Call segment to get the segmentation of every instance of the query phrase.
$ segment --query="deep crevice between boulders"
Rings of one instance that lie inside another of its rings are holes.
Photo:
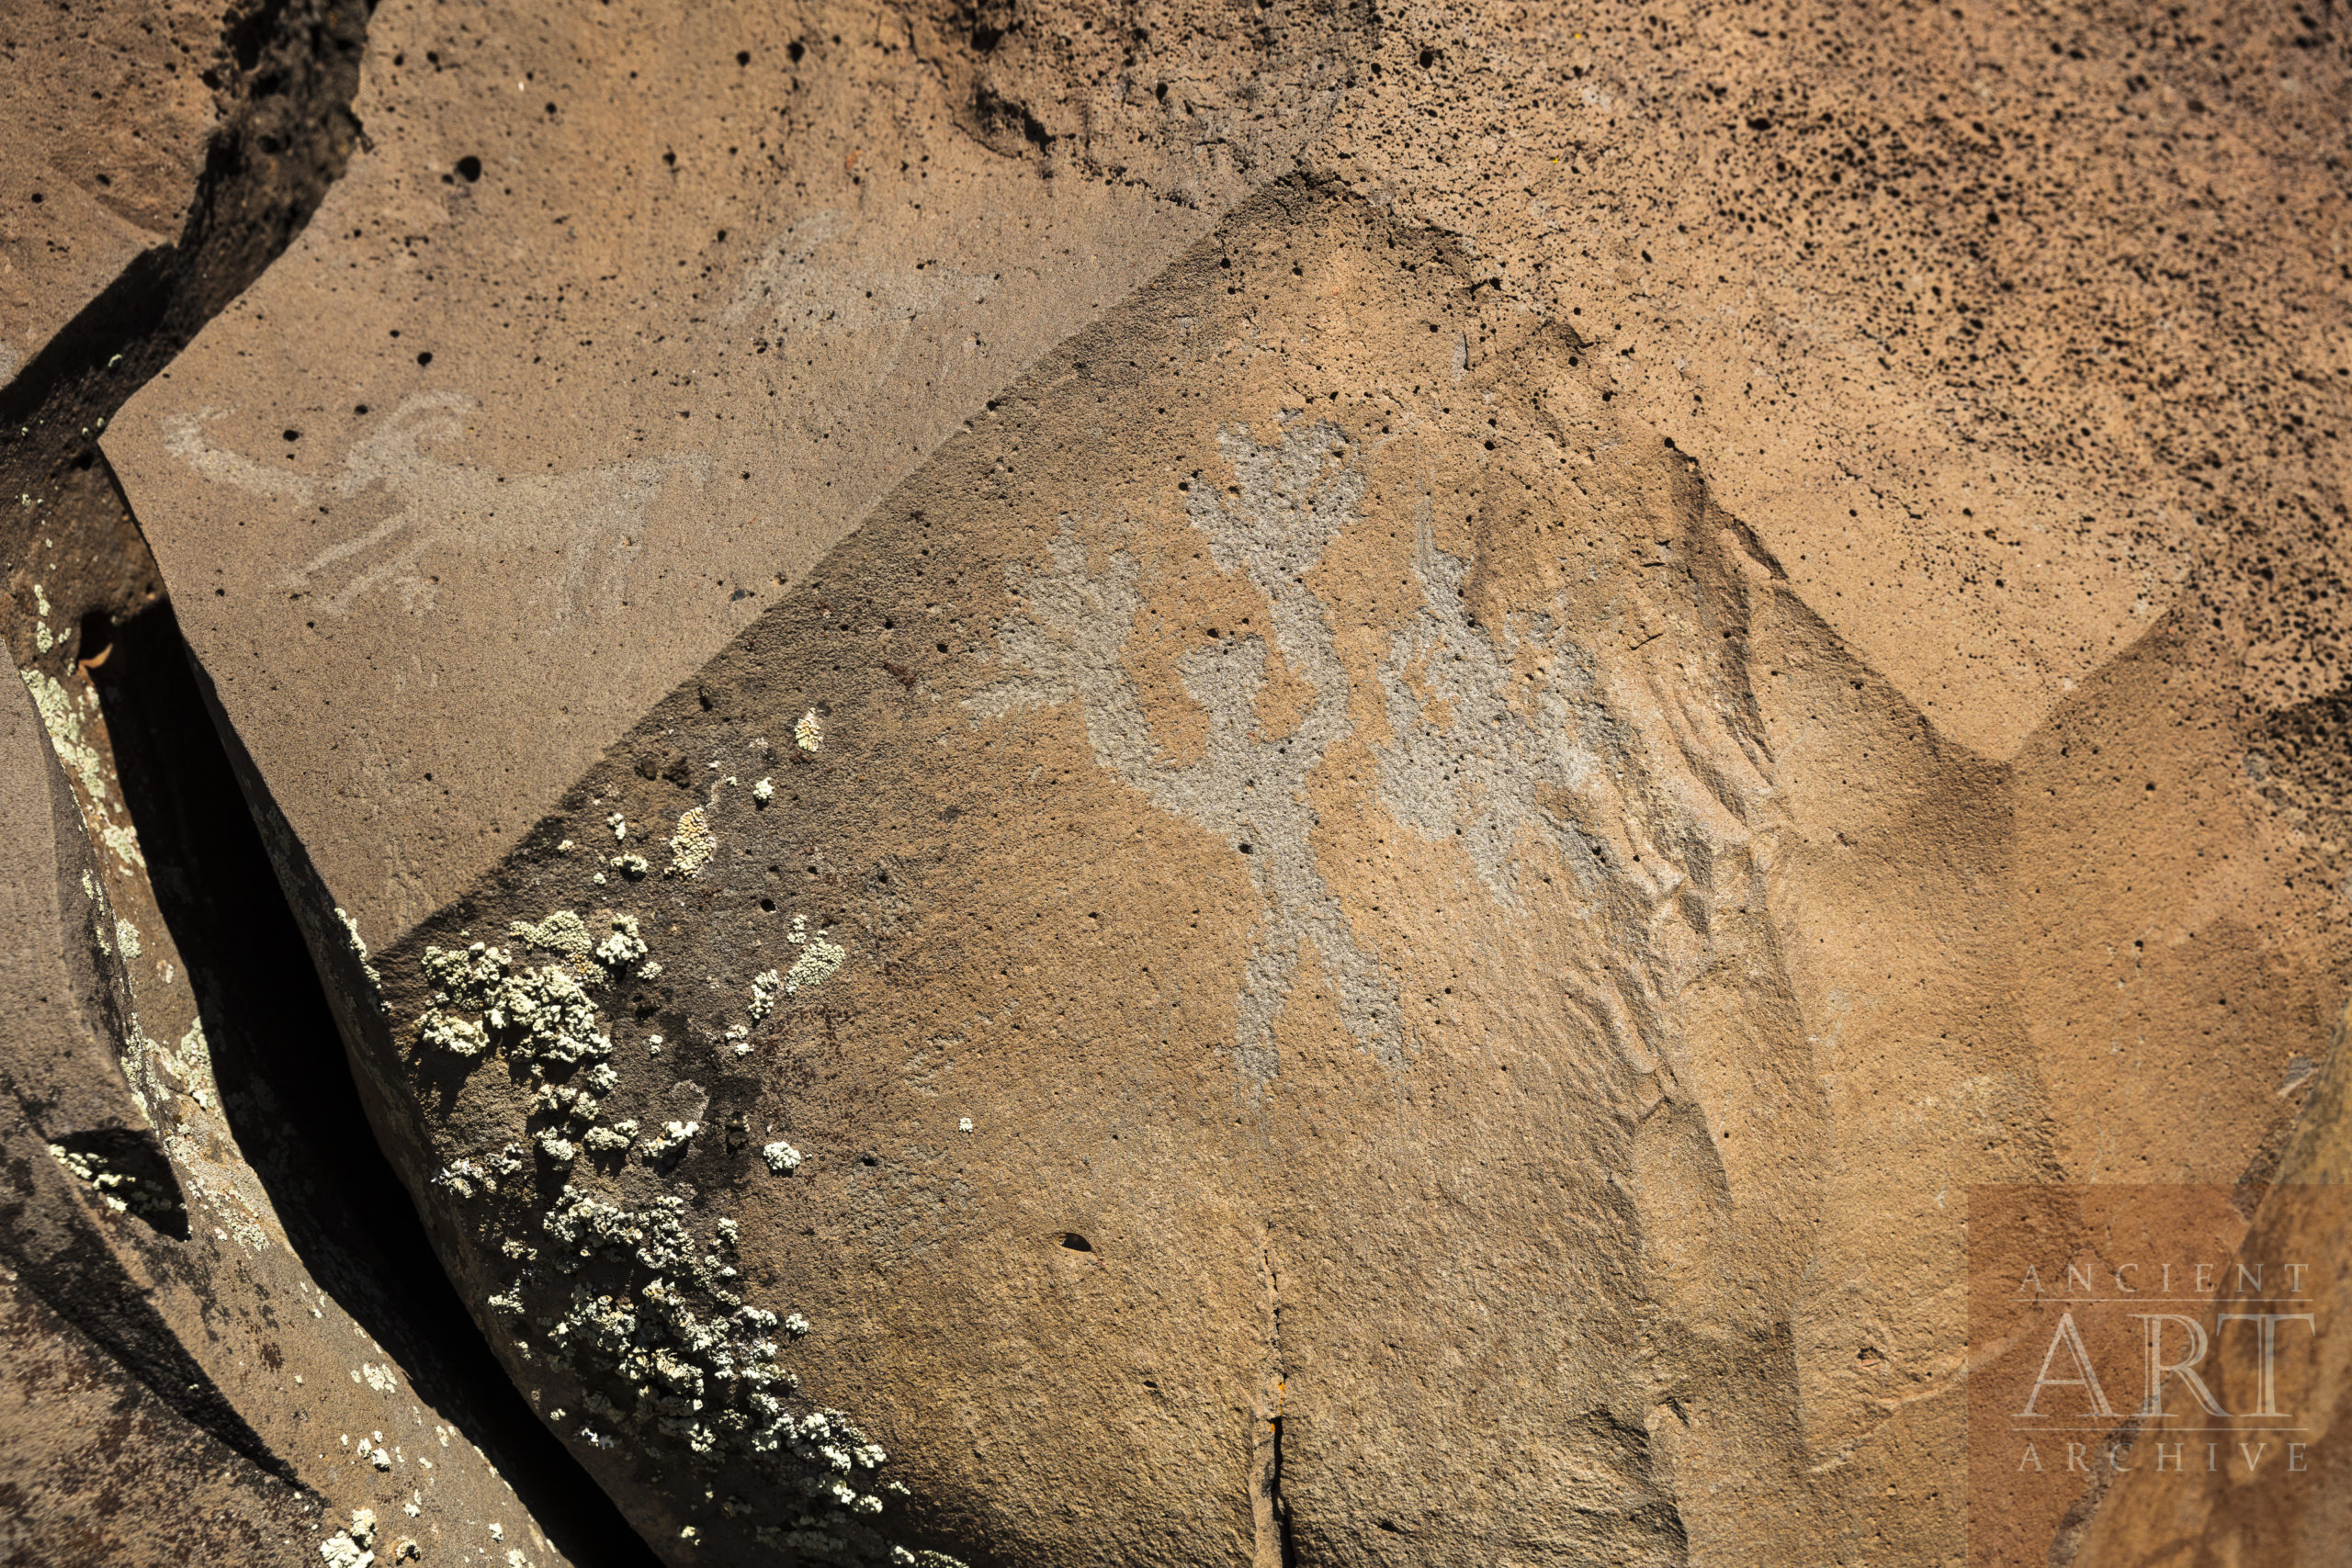
[[[148,859],[159,904],[197,993],[226,1118],[311,1277],[400,1361],[414,1386],[490,1456],[556,1547],[578,1564],[638,1563],[656,1561],[609,1498],[534,1414],[500,1366],[443,1271],[408,1193],[376,1141],[311,954],[270,861],[168,604],[121,623],[85,626],[83,643],[112,650],[92,672],[111,736],[123,795]]]

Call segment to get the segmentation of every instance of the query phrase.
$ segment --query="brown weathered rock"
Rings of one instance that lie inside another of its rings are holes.
[[[379,9],[355,110],[372,138],[294,249],[119,421],[107,452],[140,502],[193,641],[261,633],[206,668],[278,806],[369,941],[411,928],[482,872],[618,731],[747,623],[1022,368],[1156,273],[1256,181],[1283,173],[1348,79],[1345,19],[1305,12],[1294,44],[1270,56],[1172,12],[1161,45],[1135,47],[1186,88],[1164,103],[1129,72],[1142,152],[1183,177],[1153,185],[1095,167],[1111,151],[1000,154],[956,128],[960,102],[920,58],[910,23],[886,10],[695,9],[646,19],[491,6]],[[395,709],[472,744],[435,753],[371,739],[374,714]]]
[[[175,941],[162,910],[234,917],[248,909],[215,859],[188,860],[165,810],[146,815],[163,857],[153,863],[122,821],[124,785],[87,672],[68,687],[37,666],[0,695],[0,804],[13,856],[3,887],[9,944],[0,976],[9,1024],[0,1045],[0,1083],[8,1094],[0,1243],[10,1275],[11,1436],[12,1526],[28,1562],[173,1562],[205,1539],[249,1542],[254,1561],[303,1562],[361,1506],[426,1544],[482,1540],[493,1522],[537,1557],[548,1544],[480,1444],[502,1447],[505,1436],[483,1411],[463,1346],[418,1340],[414,1314],[392,1307],[401,1254],[377,1234],[357,1159],[344,1190],[311,1145],[348,1142],[349,1130],[287,1125],[316,1104],[256,1060],[286,1050],[306,1020],[222,964],[217,942],[300,962],[289,933],[249,927]],[[105,665],[133,694],[113,716],[138,716],[141,658],[178,657],[130,629]],[[216,833],[235,795],[208,797],[186,759],[174,784]],[[89,1432],[88,1389],[106,1390],[123,1424],[113,1437]],[[153,1465],[124,1458],[119,1447],[135,1437],[159,1457]],[[93,854],[84,822],[111,829]],[[427,1274],[404,1287],[428,1296],[439,1284]],[[52,1393],[68,1396],[51,1416],[34,1413]],[[332,1025],[310,1019],[311,1050]]]
[[[228,6],[220,0],[161,4],[145,3],[71,6],[17,6],[0,23],[0,121],[11,129],[0,146],[0,389],[47,346],[62,328],[148,253],[168,246],[186,224],[218,111],[215,95]]]
[[[2324,1297],[2312,1315],[2315,1321],[2273,1329],[2286,1353],[2273,1359],[2272,1406],[2299,1417],[2290,1431],[2245,1439],[2272,1466],[2271,1486],[2256,1487],[2235,1442],[2228,1442],[2228,1470],[2207,1469],[2197,1448],[2169,1473],[2160,1473],[2147,1455],[2128,1477],[2101,1476],[2112,1483],[2083,1523],[2072,1561],[2086,1563],[2194,1565],[2324,1561],[2346,1536],[2346,1459],[2335,1438],[2343,1431],[2349,1366],[2339,1336],[2328,1331],[2343,1297],[2342,1247],[2347,1166],[2339,1043],[2333,1077],[2313,1093],[2308,1124],[2301,1130],[2279,1178],[2253,1216],[2238,1257],[2247,1259],[2303,1258],[2320,1272]],[[2236,1380],[2216,1379],[2216,1391],[2235,1409],[2253,1411],[2264,1404],[2258,1364],[2241,1357]],[[2260,1313],[2261,1303],[2229,1299],[2225,1310]],[[2275,1483],[2290,1464],[2301,1470],[2284,1488]],[[2301,1450],[2290,1457],[2285,1441],[2299,1442]]]
[[[0,1080],[7,1090],[0,1247],[8,1273],[2,1556],[22,1562],[181,1562],[198,1557],[313,1564],[339,1533],[372,1540],[381,1560],[483,1550],[493,1525],[533,1561],[556,1561],[532,1514],[588,1561],[628,1561],[627,1536],[599,1495],[577,1487],[482,1355],[362,1124],[323,1003],[203,705],[143,544],[91,439],[127,395],[254,273],[304,214],[348,117],[334,94],[358,12],[299,3],[221,17],[196,7],[20,8],[5,22],[8,162],[42,161],[11,213],[72,220],[35,236],[38,265],[8,276],[46,315],[0,318],[14,333],[0,386],[0,475],[10,502],[0,544],[11,597],[0,625],[20,675],[0,697],[0,804],[11,855],[1,870]],[[107,222],[135,241],[131,251],[89,247]],[[353,1512],[379,1517],[378,1540]]]
[[[2286,14],[1721,17],[1678,9],[1589,19],[1425,6],[1366,19],[1279,13],[1253,38],[1147,17],[1130,48],[1082,9],[519,23],[494,10],[379,13],[359,109],[373,139],[300,247],[131,406],[107,442],[183,611],[350,1042],[368,1110],[509,1372],[669,1558],[1054,1562],[1943,1562],[1963,1551],[1964,1213],[1973,1183],[2259,1179],[2338,1008],[2345,946],[2337,541],[2347,375],[2334,236],[2346,72]]]
[[[0,1282],[0,1561],[70,1568],[185,1562],[194,1559],[293,1565],[311,1562],[317,1501],[188,1420],[12,1278]]]

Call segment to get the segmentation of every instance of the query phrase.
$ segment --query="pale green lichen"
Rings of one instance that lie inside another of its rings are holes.
[[[48,1153],[68,1172],[92,1187],[108,1208],[117,1213],[127,1212],[133,1199],[140,1197],[136,1177],[109,1168],[103,1157],[93,1152],[71,1150],[58,1144],[48,1144]]]
[[[115,922],[117,943],[121,955],[126,960],[137,959],[144,954],[138,928],[126,919],[118,916]]]
[[[371,988],[378,995],[378,1006],[381,1009],[381,977],[370,961],[369,950],[360,932],[356,918],[338,906],[334,913],[345,930],[348,945]]]
[[[433,1008],[418,1018],[415,1028],[417,1038],[425,1045],[463,1057],[476,1056],[487,1050],[491,1043],[488,1034],[478,1023],[461,1017],[450,1017]]]
[[[612,931],[595,947],[595,956],[606,965],[616,968],[624,967],[645,957],[648,948],[641,936],[638,920],[632,916],[616,915],[611,918]]]
[[[653,1163],[667,1157],[682,1148],[701,1129],[698,1121],[673,1121],[667,1122],[663,1134],[649,1140],[641,1153],[641,1157],[648,1163]]]
[[[709,826],[707,810],[702,807],[693,807],[682,814],[678,819],[676,831],[669,840],[673,858],[668,872],[672,874],[695,876],[717,852],[718,841]]]
[[[754,784],[752,792],[758,806],[764,807],[774,798],[775,787],[770,778],[763,777]]]
[[[601,1153],[623,1153],[634,1143],[639,1125],[634,1120],[617,1122],[611,1128],[600,1127],[593,1128],[583,1134],[582,1142],[589,1150]]]
[[[512,1176],[526,1168],[518,1145],[510,1143],[494,1155],[461,1157],[447,1164],[431,1179],[433,1185],[450,1190],[462,1199],[471,1199],[477,1187],[495,1194],[500,1178]]]
[[[561,910],[551,914],[537,924],[517,920],[509,924],[509,935],[531,946],[550,952],[583,957],[593,950],[594,940],[585,922],[574,911]]]
[[[811,933],[806,928],[805,916],[796,915],[787,940],[803,950],[785,976],[784,989],[789,995],[820,984],[839,970],[847,957],[844,948],[830,941],[828,930],[820,929]]]
[[[451,1008],[481,1014],[477,1028],[484,1039],[520,1061],[569,1066],[609,1056],[612,1048],[581,976],[566,965],[550,964],[534,969],[519,969],[506,952],[477,942],[461,951],[428,946],[420,964],[435,987],[435,1008],[418,1021],[421,1034],[430,1025],[439,1033],[436,1044],[452,1038],[471,1046],[474,1034],[458,1029],[441,1009]],[[587,983],[602,983],[605,974],[598,968]],[[458,1054],[479,1055],[480,1046]]]
[[[748,1055],[752,1048],[750,1038],[752,1029],[771,1013],[777,996],[785,990],[785,980],[777,971],[770,970],[754,976],[752,986],[752,992],[746,1010],[751,1022],[730,1026],[725,1033],[739,1055]]]
[[[115,820],[103,757],[84,733],[84,706],[94,716],[98,703],[95,692],[85,693],[85,704],[79,705],[61,682],[36,668],[20,671],[61,763],[82,786],[84,807],[96,835],[127,869],[146,867],[134,829]]]
[[[765,1457],[781,1471],[780,1500],[797,1516],[794,1526],[763,1529],[760,1538],[825,1557],[870,1562],[919,1561],[874,1539],[867,1521],[885,1511],[885,1494],[903,1495],[903,1489],[877,1478],[888,1457],[838,1410],[796,1414],[783,1404],[798,1380],[777,1363],[776,1330],[796,1337],[808,1326],[797,1314],[781,1324],[775,1314],[745,1303],[737,1288],[737,1226],[722,1219],[708,1247],[698,1246],[684,1224],[686,1200],[669,1194],[640,1209],[623,1208],[567,1184],[543,1224],[561,1247],[553,1263],[571,1282],[533,1292],[548,1303],[533,1319],[546,1336],[546,1360],[595,1381],[582,1404],[610,1430],[635,1431],[642,1441],[678,1440],[694,1455]]]
[[[796,743],[801,750],[813,755],[820,750],[822,740],[822,726],[819,714],[812,707],[795,724],[793,732]]]
[[[776,971],[771,970],[756,976],[752,981],[752,995],[747,1010],[754,1022],[763,1020],[772,1010],[775,999],[784,987],[784,981]]]
[[[767,1145],[762,1150],[763,1158],[773,1173],[787,1174],[797,1169],[802,1162],[801,1154],[786,1142],[780,1140]]]

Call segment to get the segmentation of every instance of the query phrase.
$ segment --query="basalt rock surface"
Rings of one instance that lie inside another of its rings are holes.
[[[7,1108],[0,1257],[6,1277],[0,1557],[24,1563],[341,1562],[514,1551],[528,1562],[636,1561],[635,1540],[540,1429],[490,1362],[364,1124],[324,998],[240,794],[144,543],[95,443],[109,418],[298,229],[355,137],[347,107],[364,17],[356,6],[18,7],[0,23],[0,97],[11,130],[0,153],[0,478],[10,499],[0,545],[9,592],[0,620],[17,672],[0,704],[0,811],[6,818],[0,1083]]]
[[[105,437],[346,1049],[358,1100],[480,1337],[539,1420],[665,1561],[1034,1564],[1951,1562],[1966,1551],[1967,1194],[1984,1184],[2237,1183],[2259,1235],[2324,1235],[2291,1194],[2336,1157],[2346,921],[2341,429],[2352,414],[2341,154],[2352,73],[2334,34],[2293,8],[1573,13],[1498,6],[538,8],[384,4],[369,20],[350,159],[292,246],[110,421]],[[2129,1484],[2087,1492],[2055,1556],[2318,1540],[2330,1520]]]

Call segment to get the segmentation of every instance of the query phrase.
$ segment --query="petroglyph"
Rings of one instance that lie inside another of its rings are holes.
[[[1509,903],[1519,900],[1514,847],[1521,832],[1533,831],[1568,860],[1581,890],[1589,893],[1607,873],[1600,855],[1567,817],[1566,802],[1597,806],[1606,783],[1599,761],[1606,754],[1626,761],[1630,740],[1601,703],[1593,660],[1550,614],[1506,618],[1495,637],[1471,620],[1463,599],[1469,563],[1434,547],[1424,503],[1414,564],[1425,607],[1395,633],[1378,671],[1393,740],[1376,748],[1381,803],[1396,821],[1432,840],[1457,840],[1490,894]]]
[[[1266,908],[1252,934],[1237,1005],[1236,1060],[1254,1093],[1280,1069],[1272,1028],[1292,995],[1310,945],[1350,1034],[1385,1066],[1400,1065],[1408,1046],[1396,985],[1363,944],[1317,862],[1309,836],[1317,819],[1305,788],[1330,746],[1347,732],[1351,681],[1337,653],[1329,610],[1302,581],[1356,513],[1367,479],[1334,423],[1294,424],[1271,446],[1227,431],[1218,444],[1239,485],[1232,499],[1196,485],[1186,508],[1219,570],[1247,577],[1271,608],[1273,645],[1314,695],[1296,727],[1279,736],[1260,725],[1257,698],[1267,682],[1266,641],[1238,634],[1185,655],[1178,667],[1186,693],[1209,714],[1209,741],[1200,761],[1179,766],[1166,761],[1122,661],[1141,603],[1135,558],[1114,553],[1096,574],[1068,517],[1043,573],[1008,562],[1008,578],[1031,608],[1031,618],[1007,618],[996,629],[1007,663],[1027,673],[979,692],[966,705],[976,719],[1077,701],[1099,764],[1161,808],[1228,840],[1247,862]]]
[[[888,327],[901,340],[913,320],[956,299],[982,305],[996,286],[993,279],[939,261],[922,260],[909,267],[889,253],[872,254],[876,248],[837,212],[828,209],[789,224],[749,271],[718,323],[731,333],[747,327],[761,334],[797,331],[827,337]],[[820,259],[830,246],[835,254]]]
[[[348,446],[339,476],[288,474],[209,441],[204,426],[222,415],[215,409],[162,419],[166,450],[207,479],[271,499],[291,512],[334,515],[336,502],[363,504],[377,491],[390,495],[390,510],[366,529],[323,548],[282,579],[288,589],[320,594],[315,606],[326,615],[345,615],[361,598],[390,587],[411,615],[433,608],[436,576],[422,564],[428,552],[462,550],[481,554],[537,550],[560,553],[563,568],[549,607],[560,621],[584,608],[591,574],[600,601],[616,604],[625,592],[628,567],[639,553],[646,517],[670,483],[682,476],[698,487],[707,475],[708,460],[700,455],[630,459],[601,468],[552,475],[506,474],[431,455],[424,444],[458,442],[475,404],[456,393],[428,393],[407,398],[375,429]]]

